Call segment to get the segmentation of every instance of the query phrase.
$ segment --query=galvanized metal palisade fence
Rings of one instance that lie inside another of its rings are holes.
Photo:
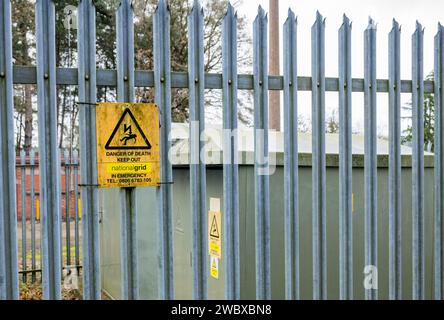
[[[284,25],[284,76],[268,76],[267,55],[267,17],[263,9],[259,9],[253,28],[253,74],[237,74],[236,14],[230,4],[223,22],[222,74],[204,74],[203,38],[204,34],[203,11],[199,2],[195,0],[188,21],[188,73],[172,72],[170,57],[170,12],[165,0],[160,0],[154,15],[154,71],[134,71],[133,9],[130,0],[122,0],[117,12],[117,70],[96,70],[95,45],[95,8],[92,0],[80,0],[78,10],[78,69],[55,67],[55,14],[53,0],[36,0],[37,67],[12,66],[11,4],[8,0],[0,2],[0,135],[2,168],[0,172],[0,299],[14,299],[18,298],[18,282],[16,224],[16,205],[13,138],[13,84],[37,84],[38,94],[40,199],[42,216],[43,286],[45,299],[61,299],[60,222],[60,159],[56,136],[56,85],[79,85],[81,190],[83,235],[84,300],[101,298],[95,122],[96,86],[117,86],[118,101],[133,101],[135,87],[155,87],[155,99],[160,108],[161,186],[156,190],[159,207],[159,298],[174,299],[172,203],[172,165],[168,157],[170,146],[168,135],[171,128],[171,88],[188,88],[190,100],[190,183],[193,226],[193,298],[207,299],[207,252],[206,233],[207,223],[205,165],[199,157],[203,144],[199,136],[204,130],[204,89],[220,89],[223,93],[223,129],[237,129],[237,90],[254,90],[256,254],[256,295],[258,299],[271,299],[270,245],[269,163],[262,161],[268,158],[268,90],[284,90],[285,184],[285,292],[288,299],[300,299],[300,233],[298,185],[297,100],[299,91],[312,91],[312,169],[313,299],[327,299],[326,183],[325,124],[325,92],[339,92],[340,136],[339,222],[340,236],[339,265],[340,299],[353,299],[352,178],[352,153],[351,136],[352,92],[364,92],[365,149],[365,265],[378,267],[377,228],[377,135],[376,130],[377,92],[389,93],[389,194],[389,286],[391,299],[401,299],[401,228],[400,93],[411,93],[413,102],[412,231],[413,299],[425,298],[423,111],[424,93],[435,93],[435,140],[434,297],[442,300],[444,292],[444,130],[444,29],[440,24],[435,39],[435,58],[434,81],[423,81],[423,29],[418,22],[412,38],[412,80],[400,80],[400,44],[401,30],[395,20],[389,36],[389,79],[376,79],[376,25],[371,19],[364,33],[364,79],[351,79],[351,24],[346,15],[339,31],[339,78],[325,78],[325,20],[318,12],[312,30],[312,77],[299,77],[297,69],[297,22],[291,9]],[[239,185],[237,158],[237,134],[224,134],[224,232],[225,296],[229,299],[240,299],[239,212]],[[122,202],[122,298],[138,299],[138,290],[136,231],[137,214],[133,205],[136,194],[134,189],[121,190]],[[378,299],[377,290],[366,289],[366,299]]]
[[[21,261],[21,267],[18,272],[22,274],[21,281],[26,284],[29,278],[28,275],[31,274],[31,283],[37,282],[37,275],[42,273],[42,261],[41,240],[36,231],[42,226],[40,204],[41,198],[39,192],[34,192],[40,187],[35,182],[40,180],[39,173],[35,173],[39,165],[39,159],[34,149],[31,149],[27,154],[25,150],[21,150],[16,166],[18,174],[20,172],[20,191],[17,197],[21,203],[18,217],[19,216],[21,220],[21,233],[19,237],[21,244],[19,249],[21,253],[20,257]],[[63,190],[65,200],[64,205],[64,216],[60,219],[65,222],[65,236],[63,236],[61,241],[63,261],[60,266],[68,271],[76,269],[77,275],[81,268],[80,237],[80,228],[81,210],[79,207],[79,193],[78,182],[79,170],[78,151],[65,149],[63,153],[64,157],[60,161],[58,174],[64,178],[65,184]],[[27,231],[30,224],[30,232]],[[73,236],[70,235],[73,230]],[[27,242],[30,237],[30,243]],[[73,237],[74,243],[71,242]]]

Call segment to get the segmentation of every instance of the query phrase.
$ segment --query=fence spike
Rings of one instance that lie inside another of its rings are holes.
[[[226,16],[233,16],[234,14],[234,9],[230,1],[227,4],[227,9],[225,15]]]

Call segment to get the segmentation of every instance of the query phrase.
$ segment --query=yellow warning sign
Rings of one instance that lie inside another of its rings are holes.
[[[219,277],[219,262],[217,257],[211,256],[210,263],[210,273],[213,278],[218,279]]]
[[[209,255],[220,258],[222,257],[222,247],[221,242],[222,244],[221,233],[221,213],[219,212],[209,211],[208,228],[208,237],[209,251]]]
[[[158,186],[160,181],[159,127],[159,116],[156,104],[136,103],[98,103],[96,110],[97,151],[98,171],[98,183],[100,187],[125,187],[148,186]]]

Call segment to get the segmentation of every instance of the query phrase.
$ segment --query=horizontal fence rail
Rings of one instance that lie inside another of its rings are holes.
[[[28,66],[14,66],[13,70],[14,78],[14,84],[36,84],[36,68]],[[57,68],[57,85],[78,85],[78,80],[77,69],[73,68]],[[97,86],[104,86],[117,87],[117,70],[111,70],[97,69]],[[155,87],[154,75],[154,71],[135,70],[135,87]],[[223,89],[223,78],[222,74],[210,73],[205,73],[205,89]],[[188,88],[189,78],[188,73],[182,72],[171,72],[171,88]],[[253,74],[238,74],[238,90],[254,90],[254,85]],[[284,90],[284,76],[268,76],[269,90]],[[303,76],[297,78],[298,91],[312,91],[312,86],[311,77]],[[339,79],[332,77],[325,77],[325,91],[332,92],[338,92],[339,88]],[[352,92],[364,92],[364,79],[360,78],[352,78]],[[383,93],[389,92],[389,80],[385,79],[377,79],[376,91]],[[412,80],[401,80],[401,93],[412,93]],[[424,81],[424,93],[434,93],[434,81]]]
[[[284,92],[284,216],[285,294],[287,299],[300,299],[302,278],[308,277],[302,271],[301,231],[307,228],[311,232],[312,268],[309,274],[313,299],[329,299],[327,283],[333,276],[339,283],[339,298],[352,300],[357,277],[354,273],[353,208],[352,99],[352,92],[364,93],[364,232],[363,251],[365,281],[361,291],[367,299],[379,299],[377,269],[383,263],[388,265],[389,298],[402,300],[403,248],[402,184],[401,127],[401,93],[411,94],[413,127],[411,223],[412,298],[425,299],[425,248],[424,102],[424,94],[434,94],[435,116],[433,282],[434,298],[442,300],[444,289],[444,115],[444,29],[440,24],[435,39],[435,59],[434,80],[425,80],[423,66],[423,28],[418,22],[412,38],[412,80],[401,80],[401,29],[395,19],[389,35],[389,79],[377,79],[377,25],[371,18],[364,33],[364,78],[352,78],[351,23],[345,15],[338,34],[339,52],[338,77],[325,77],[325,20],[318,11],[311,32],[312,76],[299,76],[297,70],[297,20],[290,9],[284,27],[284,72],[282,76],[268,76],[268,17],[260,6],[253,27],[253,57],[252,74],[237,74],[237,15],[229,3],[222,24],[222,73],[204,73],[205,13],[199,1],[195,0],[188,16],[188,72],[171,72],[170,10],[165,0],[160,0],[153,16],[154,71],[134,69],[134,11],[131,0],[122,0],[116,12],[116,46],[117,70],[96,69],[96,12],[93,0],[80,0],[78,11],[78,68],[56,68],[55,25],[56,14],[53,0],[37,0],[35,8],[36,22],[36,66],[12,66],[11,1],[0,1],[0,142],[2,166],[0,176],[0,299],[18,299],[18,252],[22,252],[21,280],[26,281],[30,272],[33,283],[39,270],[36,258],[36,221],[41,212],[41,264],[44,299],[61,299],[62,260],[62,218],[65,222],[67,265],[83,266],[84,299],[101,299],[99,216],[96,160],[95,108],[98,86],[117,87],[117,101],[133,102],[136,87],[154,87],[160,115],[161,178],[165,184],[156,189],[158,228],[158,292],[161,299],[174,299],[173,168],[168,156],[171,144],[168,139],[171,129],[171,88],[189,89],[191,159],[189,184],[192,222],[192,252],[190,258],[193,274],[191,291],[194,299],[208,299],[208,269],[206,164],[199,156],[206,146],[199,137],[205,130],[205,89],[222,90],[223,129],[237,130],[238,90],[251,90],[254,98],[254,186],[255,250],[255,261],[256,299],[272,299],[272,252],[280,249],[271,247],[271,228],[275,213],[270,210],[270,176],[273,172],[269,162],[268,94],[270,90]],[[225,286],[225,298],[242,299],[240,237],[239,168],[236,163],[237,135],[224,137],[223,150],[228,162],[223,165],[223,211]],[[339,220],[338,276],[330,273],[328,267],[331,244],[327,235],[327,177],[325,121],[326,92],[339,92],[339,212],[335,213]],[[154,248],[138,248],[137,233],[136,188],[121,189],[121,255],[122,273],[121,286],[123,299],[139,299],[140,293],[138,263],[139,251]],[[32,150],[28,162],[25,153],[19,154],[19,166],[14,166],[13,119],[13,84],[37,84],[37,97],[39,136],[39,162]],[[312,92],[312,191],[310,212],[311,226],[302,225],[299,208],[300,202],[298,168],[298,94],[303,91]],[[378,197],[377,93],[389,93],[389,151],[388,180],[389,188],[388,241],[382,245],[389,247],[388,262],[379,256],[381,229],[379,203],[383,197]],[[57,85],[79,86],[80,130],[80,154],[60,151],[57,144]],[[27,262],[27,172],[30,176],[31,264]],[[21,248],[18,249],[16,192],[21,193]],[[37,168],[39,175],[39,202],[36,198],[34,175]],[[21,174],[21,188],[13,188],[17,172]],[[71,251],[71,220],[74,225],[74,251]],[[81,222],[84,241],[80,237]],[[69,209],[74,201],[74,213]]]

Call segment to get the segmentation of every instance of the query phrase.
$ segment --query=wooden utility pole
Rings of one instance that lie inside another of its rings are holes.
[[[279,0],[269,0],[269,75],[280,75],[280,54],[279,31]],[[280,129],[280,91],[269,91],[269,128],[279,131]]]

